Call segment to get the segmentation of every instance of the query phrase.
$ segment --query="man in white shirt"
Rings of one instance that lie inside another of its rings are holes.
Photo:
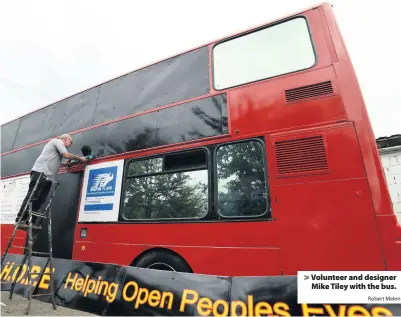
[[[68,152],[67,149],[72,146],[72,137],[68,134],[64,134],[57,138],[53,139],[48,142],[35,162],[32,168],[30,176],[30,182],[28,191],[16,218],[16,223],[23,212],[26,203],[32,192],[39,177],[40,173],[44,174],[39,183],[33,197],[37,198],[32,201],[32,210],[38,212],[41,207],[46,200],[49,192],[51,188],[52,182],[47,180],[44,176],[55,181],[63,158],[70,159],[74,159],[83,162],[88,161],[83,157],[74,155]],[[26,212],[23,218],[25,223],[19,225],[19,228],[24,230],[28,229],[28,212]],[[34,225],[37,216],[32,216],[32,229],[41,229],[41,227]]]

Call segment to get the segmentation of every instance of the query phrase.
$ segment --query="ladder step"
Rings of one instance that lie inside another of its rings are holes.
[[[52,255],[50,253],[46,252],[42,252],[32,251],[33,254],[37,254],[48,255]]]
[[[26,247],[16,246],[12,246],[11,244],[10,248],[17,248],[22,249],[26,249]]]
[[[50,255],[50,253],[45,252],[41,252],[31,251],[33,255],[34,254],[46,255]]]
[[[48,219],[49,217],[39,213],[32,212],[32,215],[42,218],[44,218]]]
[[[44,228],[32,228],[32,231],[35,236],[32,238],[36,238],[36,233],[37,235],[39,230],[40,231]],[[18,228],[18,230],[21,230],[28,233],[29,231],[29,227],[27,228]]]

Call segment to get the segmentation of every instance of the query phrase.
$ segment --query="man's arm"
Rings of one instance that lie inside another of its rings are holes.
[[[73,159],[78,160],[82,162],[86,162],[87,161],[84,157],[80,157],[72,154],[66,151],[66,152],[63,153],[63,157],[67,159]]]

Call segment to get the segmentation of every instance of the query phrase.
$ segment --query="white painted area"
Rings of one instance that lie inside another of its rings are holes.
[[[385,173],[387,183],[391,197],[392,202],[394,211],[397,216],[398,222],[401,223],[401,146],[396,146],[396,147],[380,149],[380,153],[382,165]]]
[[[80,205],[78,222],[114,222],[118,221],[120,199],[124,162],[123,160],[119,160],[90,165],[86,166],[84,176]]]
[[[20,208],[28,190],[29,186],[30,179],[30,175],[25,175],[23,176],[15,177],[1,180],[1,199],[0,220],[0,224],[14,224],[16,216]]]

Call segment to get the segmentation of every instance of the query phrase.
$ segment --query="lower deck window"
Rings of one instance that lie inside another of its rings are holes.
[[[208,221],[213,221],[230,218],[235,221],[240,219],[253,218],[267,219],[271,217],[269,185],[266,168],[266,154],[263,141],[256,139],[250,139],[210,147],[210,152],[205,149],[194,149],[176,153],[162,154],[156,157],[132,160],[127,163],[122,206],[122,219],[129,220],[171,220],[200,219]],[[208,180],[214,180],[211,185]],[[208,164],[209,159],[213,164]]]
[[[266,186],[266,177],[264,153],[263,147],[261,142],[254,140],[230,144],[220,146],[217,150],[217,167],[218,213],[224,217],[252,217],[264,215],[267,210],[268,204]]]
[[[168,155],[155,159],[150,159],[138,161],[134,161],[127,167],[132,176],[128,174],[125,185],[125,190],[124,203],[122,217],[128,220],[177,219],[198,218],[202,218],[208,213],[208,173],[206,161],[206,153],[203,150],[184,153]]]

